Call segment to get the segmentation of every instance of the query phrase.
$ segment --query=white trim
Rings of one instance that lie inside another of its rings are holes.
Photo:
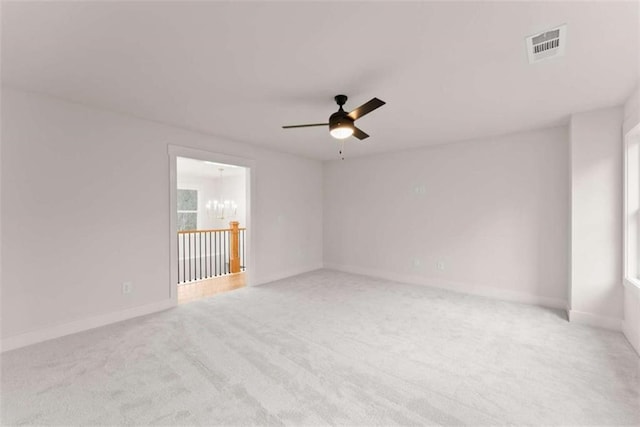
[[[626,298],[634,298],[638,301],[632,301],[630,304],[637,307],[640,302],[640,281],[636,279],[625,279],[624,284],[625,290],[627,290],[629,295],[625,292],[625,318],[622,322],[622,332],[639,356],[640,354],[640,325],[634,325],[627,321],[626,317],[627,315],[626,308],[628,303]]]
[[[567,300],[555,298],[534,295],[466,283],[450,281],[414,275],[405,275],[379,270],[363,268],[332,263],[325,263],[324,268],[362,275],[371,276],[393,281],[418,285],[435,287],[452,291],[502,300],[557,309],[565,309],[567,305]]]
[[[638,246],[638,242],[631,242],[629,240],[629,190],[628,186],[629,178],[629,161],[638,162],[638,157],[629,159],[629,152],[633,144],[640,144],[640,123],[631,129],[624,135],[623,150],[623,271],[625,280],[633,283],[639,281],[636,276],[640,267],[634,264],[630,265],[629,261],[630,257],[630,252],[633,250],[638,251],[637,247],[632,249],[631,247],[634,243]],[[638,164],[633,166],[637,168]],[[638,197],[637,193],[634,197]]]
[[[625,298],[637,298],[640,302],[640,281],[637,276],[638,270],[637,260],[630,263],[631,259],[631,251],[638,251],[638,242],[629,240],[630,235],[629,226],[629,200],[630,162],[634,161],[638,162],[638,156],[634,159],[629,157],[632,145],[640,143],[635,139],[640,139],[640,122],[626,132],[624,136],[623,149],[623,192],[623,259],[623,269],[624,277],[623,284],[626,291]],[[631,324],[626,320],[629,315],[626,310],[629,305],[637,306],[637,303],[628,302],[624,300],[625,310],[624,318],[621,323],[621,331],[636,352],[640,355],[640,326]],[[632,166],[638,168],[637,163]],[[639,197],[636,193],[633,197]]]
[[[622,319],[604,316],[591,313],[568,309],[567,314],[568,318],[571,323],[576,323],[596,327],[617,331],[622,331]]]
[[[639,335],[636,330],[636,336],[634,336],[634,331],[632,327],[626,322],[622,320],[622,330],[623,334],[636,352],[640,357],[640,333]]]
[[[169,189],[170,193],[169,202],[170,219],[169,236],[169,242],[171,263],[170,268],[170,297],[177,302],[178,268],[177,270],[178,255],[175,249],[175,238],[177,231],[177,212],[175,208],[177,200],[177,157],[183,157],[238,166],[246,168],[247,177],[245,194],[246,200],[246,232],[245,236],[246,242],[245,263],[246,268],[245,275],[245,282],[247,286],[254,286],[253,276],[254,272],[252,235],[253,231],[252,222],[255,197],[254,191],[256,179],[256,160],[219,153],[168,144],[167,151],[169,162]]]
[[[568,210],[566,219],[568,224],[567,243],[567,258],[568,262],[567,267],[567,306],[565,309],[566,313],[572,305],[573,295],[573,236],[573,188],[574,184],[573,179],[573,132],[573,128],[572,124],[573,120],[573,114],[570,118],[568,139],[568,146],[567,169],[569,177],[568,188],[569,189]]]
[[[625,287],[629,289],[636,294],[636,295],[640,300],[640,280],[633,278],[626,278],[623,283]]]
[[[324,268],[322,264],[318,263],[305,267],[298,268],[289,270],[283,273],[279,273],[270,275],[263,277],[257,279],[254,285],[258,286],[273,282],[279,280],[291,277],[310,272],[322,269]]]
[[[175,306],[176,302],[172,299],[168,299],[157,302],[131,308],[120,311],[109,313],[69,322],[5,338],[0,343],[0,352],[4,352],[49,340],[80,332],[149,314],[169,309]]]
[[[633,327],[623,320],[622,323],[622,332],[625,337],[635,351],[640,357],[640,333],[638,333],[638,328],[634,331]]]

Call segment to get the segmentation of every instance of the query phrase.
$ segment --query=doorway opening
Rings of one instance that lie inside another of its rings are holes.
[[[176,286],[176,296],[178,304],[189,302],[246,286],[247,280],[249,198],[248,193],[249,168],[239,165],[198,158],[175,156],[175,201],[172,205],[175,228],[173,247],[175,252],[174,260],[176,268],[173,286]]]

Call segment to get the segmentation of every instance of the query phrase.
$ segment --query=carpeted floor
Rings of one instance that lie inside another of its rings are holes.
[[[323,270],[256,287],[245,288],[156,314],[2,354],[1,413],[3,424],[112,425],[176,424],[181,425],[380,425],[399,424],[494,425],[498,424],[571,425],[640,425],[640,360],[622,334],[571,324],[558,311]]]

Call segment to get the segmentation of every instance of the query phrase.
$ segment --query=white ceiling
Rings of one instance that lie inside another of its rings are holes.
[[[563,123],[571,112],[621,104],[629,96],[638,79],[639,15],[637,2],[299,2],[140,2],[3,2],[2,7],[2,80],[6,84],[210,133],[222,137],[321,159],[337,159],[338,144],[324,128],[281,130],[281,125],[326,121],[337,108],[332,97],[340,92],[348,95],[347,111],[376,96],[388,103],[356,124],[372,136],[364,144],[350,137],[345,150],[349,157],[499,134]],[[568,24],[567,56],[531,65],[527,61],[524,37],[564,23]]]
[[[245,168],[232,165],[210,162],[189,158],[177,157],[177,174],[180,176],[191,176],[215,179],[219,179],[221,175],[220,170],[222,167],[222,178],[245,176]]]

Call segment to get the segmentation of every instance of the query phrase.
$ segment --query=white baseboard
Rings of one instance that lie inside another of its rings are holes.
[[[321,269],[323,268],[323,263],[319,263],[308,266],[300,268],[293,269],[283,272],[279,272],[279,273],[257,278],[255,283],[251,286],[258,286],[266,284],[275,281],[298,275]]]
[[[174,307],[177,303],[173,298],[124,310],[91,317],[20,334],[15,336],[5,338],[0,341],[0,352],[4,352],[49,340],[103,326],[137,317],[161,311]]]
[[[627,322],[623,320],[622,323],[622,331],[624,335],[627,339],[638,355],[640,356],[640,332],[637,325],[635,328]]]
[[[129,319],[165,310],[176,306],[176,300],[172,299],[168,299],[162,301],[111,313],[96,316],[62,324],[5,338],[0,341],[0,353],[68,335],[84,331]],[[258,279],[255,285],[259,285],[305,273],[323,268],[322,263],[296,269]]]
[[[508,301],[559,309],[565,309],[567,302],[561,299],[539,296],[471,284],[424,277],[415,275],[404,275],[381,270],[372,269],[329,263],[325,263],[324,268],[356,274],[365,275],[398,282],[434,287],[458,292]]]
[[[622,331],[622,320],[618,318],[614,318],[575,310],[567,309],[567,315],[570,322],[617,331]]]
[[[640,284],[635,280],[632,281],[625,278],[624,284],[625,290],[624,298],[625,310],[625,318],[622,323],[622,329],[623,333],[636,352],[640,355]]]

